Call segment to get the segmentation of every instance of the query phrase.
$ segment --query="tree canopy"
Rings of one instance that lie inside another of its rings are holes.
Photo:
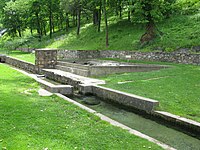
[[[97,26],[97,31],[100,32],[101,30],[101,24],[105,25],[106,37],[106,45],[109,46],[108,35],[108,31],[109,25],[108,18],[113,16],[117,16],[121,19],[125,17],[134,24],[144,24],[145,32],[141,37],[140,41],[142,45],[143,44],[152,40],[157,36],[160,32],[156,25],[159,22],[165,19],[170,17],[174,13],[181,13],[185,14],[194,12],[199,11],[200,5],[200,0],[10,0],[3,0],[0,5],[0,20],[3,25],[8,31],[9,35],[14,36],[23,36],[23,30],[30,30],[32,35],[36,32],[39,40],[41,40],[41,37],[48,34],[51,38],[53,34],[56,30],[63,30],[68,31],[69,27],[76,26],[77,28],[77,35],[79,35],[82,23],[89,22],[93,22],[93,26]]]

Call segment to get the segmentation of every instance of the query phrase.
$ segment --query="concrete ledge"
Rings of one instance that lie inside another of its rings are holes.
[[[83,84],[79,84],[78,87],[78,91],[82,94],[87,95],[88,94],[92,94],[92,87],[93,89],[92,85]]]
[[[78,88],[81,93],[86,94],[91,94],[91,93],[102,99],[106,101],[110,101],[126,107],[135,109],[144,111],[148,113],[151,113],[158,105],[159,107],[159,102],[154,100],[142,97],[136,95],[130,94],[123,92],[107,88],[95,85],[86,85],[82,84],[81,86],[80,84]]]
[[[41,87],[45,87],[43,88],[53,93],[60,93],[64,95],[68,95],[68,96],[73,94],[73,87],[69,85],[55,85],[44,80],[40,79],[36,80],[43,86]]]
[[[192,120],[190,119],[189,119],[175,115],[167,112],[160,111],[156,111],[152,114],[155,116],[164,120],[175,124],[175,125],[185,129],[190,132],[196,136],[198,136],[199,139],[200,137],[200,123]]]
[[[78,75],[73,74],[68,72],[60,71],[62,70],[52,69],[43,69],[42,72],[47,78],[58,82],[64,84],[72,85],[73,86],[77,88],[79,85],[80,84],[90,84],[94,85],[101,84],[105,84],[105,81],[96,79],[89,78]]]

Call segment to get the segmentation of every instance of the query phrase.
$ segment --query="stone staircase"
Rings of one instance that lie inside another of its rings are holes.
[[[88,77],[90,75],[89,66],[85,66],[80,64],[70,63],[71,62],[58,61],[56,67],[56,69],[68,72],[82,76]]]

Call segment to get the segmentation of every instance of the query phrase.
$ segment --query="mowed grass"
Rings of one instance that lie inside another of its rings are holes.
[[[38,95],[37,91],[39,88],[38,84],[32,79],[10,68],[6,65],[0,64],[0,137],[0,149],[15,150],[63,150],[79,149],[80,150],[102,150],[110,149],[114,150],[118,149],[125,150],[123,149],[131,150],[135,149],[140,150],[150,149],[157,150],[161,148],[154,144],[130,134],[126,131],[111,125],[105,122],[100,120],[100,118],[77,107],[55,96],[47,97],[42,97]]]
[[[23,51],[13,50],[1,50],[0,48],[0,54],[4,54],[8,56],[11,56],[18,59],[28,62],[35,64],[35,53],[21,52]]]
[[[18,51],[9,51],[8,55],[16,58],[22,60],[32,63],[36,64],[35,63],[35,53],[31,53]]]
[[[129,93],[130,93],[157,100],[160,102],[160,106],[157,110],[162,110],[178,115],[195,120],[200,122],[200,66],[186,65],[173,64],[165,63],[156,63],[159,64],[166,64],[171,66],[171,68],[159,70],[160,71],[142,72],[133,73],[115,74],[100,78],[105,80],[107,84],[104,86],[111,88]],[[131,62],[142,63],[139,61],[129,61]],[[126,83],[119,84],[119,82],[124,82]],[[146,64],[151,62],[142,62]]]

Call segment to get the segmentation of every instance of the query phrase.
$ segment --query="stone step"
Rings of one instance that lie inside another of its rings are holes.
[[[73,86],[69,85],[56,85],[47,81],[38,78],[37,81],[43,88],[50,92],[54,93],[58,93],[70,96],[71,95],[73,94]]]
[[[68,67],[66,66],[56,65],[56,69],[68,72],[82,76],[88,77],[90,74],[89,70],[77,68],[75,67]]]
[[[43,69],[42,72],[47,78],[60,83],[67,84],[74,86],[78,86],[78,84],[85,84],[94,85],[101,84],[105,84],[105,81],[91,78],[78,75],[68,72],[62,71],[63,70],[53,69]]]
[[[61,61],[59,61],[58,60],[57,65],[62,66],[71,67],[81,69],[85,69],[86,71],[89,67],[90,66],[86,66],[79,64],[73,63]]]

